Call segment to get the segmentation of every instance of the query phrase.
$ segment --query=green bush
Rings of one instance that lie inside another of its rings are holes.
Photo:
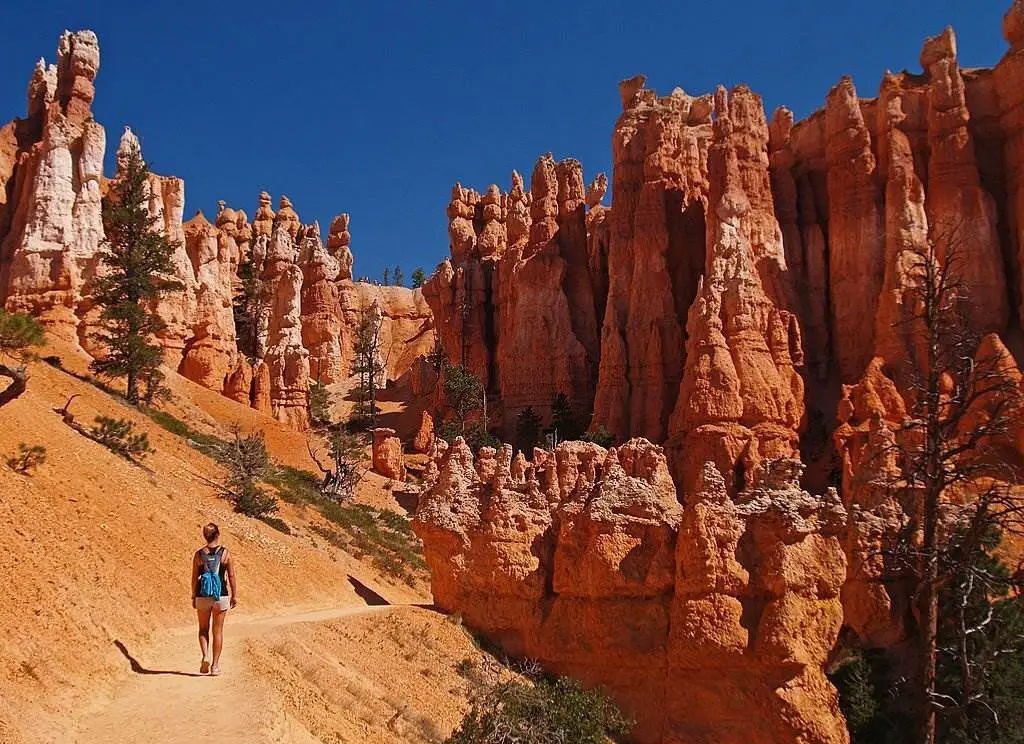
[[[325,427],[331,425],[331,395],[327,388],[320,381],[315,381],[309,385],[309,394],[308,399],[310,420],[315,428]]]
[[[275,497],[260,486],[260,482],[271,476],[275,469],[267,451],[263,432],[259,431],[243,436],[238,426],[233,431],[234,439],[214,448],[214,455],[227,471],[222,490],[234,506],[236,511],[250,517],[263,518],[277,511],[278,507]]]
[[[127,419],[115,419],[104,416],[97,416],[90,433],[93,439],[117,454],[130,460],[141,459],[155,451],[150,446],[147,434],[143,433],[134,434],[134,423]]]
[[[591,442],[608,449],[615,444],[615,436],[603,426],[599,426],[595,429],[591,429],[581,436],[582,441]]]
[[[11,313],[0,309],[0,347],[4,352],[13,355],[24,354],[30,347],[45,346],[45,335],[43,327],[35,318],[30,315],[21,313]]]
[[[610,735],[626,735],[632,727],[615,705],[599,690],[584,690],[578,682],[567,678],[538,678],[535,682],[507,681],[488,687],[472,701],[471,708],[456,731],[446,740],[446,744],[502,744],[507,741],[522,744],[552,744],[559,742],[578,744],[604,744]]]
[[[29,474],[46,461],[46,448],[40,445],[28,445],[23,442],[18,444],[18,454],[7,459],[7,465],[14,471],[25,475]]]

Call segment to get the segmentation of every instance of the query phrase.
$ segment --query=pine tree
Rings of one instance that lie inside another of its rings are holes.
[[[559,392],[552,401],[552,423],[549,431],[557,442],[575,440],[579,438],[581,434],[572,409],[570,401],[565,393]]]
[[[240,290],[233,298],[233,312],[236,330],[237,345],[239,352],[251,360],[255,360],[257,356],[257,341],[258,319],[261,306],[261,283],[250,256],[245,258],[238,264],[237,275],[241,283]]]
[[[465,434],[467,418],[470,413],[481,408],[483,403],[484,389],[480,379],[463,366],[459,365],[449,365],[445,367],[444,386],[444,391],[448,405],[456,414],[461,432]]]
[[[355,414],[357,419],[368,423],[371,428],[375,425],[376,407],[376,380],[384,370],[380,354],[380,317],[370,309],[363,309],[357,326],[353,346],[355,355],[350,373],[358,377],[355,390],[356,398]]]
[[[398,287],[404,286],[404,278],[402,270],[400,266],[396,265],[393,272],[393,285]]]
[[[165,293],[182,289],[182,284],[167,277],[174,271],[171,260],[175,247],[167,237],[156,232],[158,218],[150,215],[147,208],[149,171],[138,150],[133,150],[127,158],[120,178],[114,182],[112,192],[102,203],[105,245],[100,255],[104,270],[95,282],[92,292],[93,300],[102,308],[100,316],[102,330],[93,336],[106,347],[107,355],[92,362],[92,369],[100,375],[126,378],[126,397],[133,405],[140,402],[139,382],[159,385],[159,379],[154,373],[162,362],[162,349],[151,338],[166,327],[153,306]],[[147,390],[146,397],[155,398],[156,391]]]
[[[8,377],[11,381],[4,390],[0,392],[0,406],[10,402],[25,391],[28,379],[25,363],[31,355],[31,347],[45,345],[44,329],[30,314],[10,313],[0,309],[0,377]],[[7,358],[13,360],[14,364],[4,363]]]
[[[310,419],[315,429],[329,426],[332,422],[331,419],[332,395],[325,385],[317,380],[310,383],[309,390],[308,403]]]
[[[383,274],[383,280],[382,284],[385,286],[389,286],[390,282],[390,268],[386,267]]]
[[[528,406],[519,413],[516,422],[516,442],[518,449],[524,453],[528,458],[532,458],[533,450],[539,440],[542,423],[540,416],[536,414],[532,407]]]
[[[425,273],[422,267],[418,267],[412,272],[411,276],[412,288],[418,288],[422,287],[426,279]]]

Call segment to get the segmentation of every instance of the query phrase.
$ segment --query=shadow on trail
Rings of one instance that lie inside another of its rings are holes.
[[[389,606],[391,603],[382,596],[349,574],[348,580],[357,595],[369,606]]]
[[[114,640],[114,644],[121,653],[129,662],[132,672],[141,675],[169,675],[189,677],[200,677],[207,676],[198,673],[194,673],[172,670],[153,670],[143,667],[131,654],[125,645],[119,640]]]

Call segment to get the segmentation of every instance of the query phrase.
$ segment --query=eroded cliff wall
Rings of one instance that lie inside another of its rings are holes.
[[[728,94],[729,133],[722,134],[714,95],[690,96],[680,89],[659,98],[639,75],[619,85],[623,110],[613,132],[612,208],[595,199],[578,227],[579,181],[552,173],[554,164],[541,159],[527,191],[518,175],[507,195],[493,187],[484,196],[457,186],[449,211],[452,257],[439,268],[426,291],[448,358],[462,360],[488,383],[496,404],[505,404],[504,436],[512,437],[514,416],[528,404],[545,415],[555,392],[568,394],[584,424],[607,427],[619,441],[638,435],[660,442],[683,439],[693,425],[778,425],[770,451],[781,455],[780,442],[805,439],[804,458],[819,459],[843,385],[856,382],[877,355],[893,369],[905,365],[911,344],[904,325],[908,256],[931,239],[941,255],[960,254],[974,304],[971,321],[980,332],[1014,336],[1021,325],[1024,155],[1020,116],[1024,106],[1023,10],[1015,2],[1003,26],[1011,50],[993,69],[962,69],[951,28],[924,43],[920,73],[886,74],[875,98],[861,98],[853,81],[845,77],[825,96],[823,108],[799,123],[784,107],[768,119],[759,95],[742,85]],[[708,292],[721,294],[723,224],[743,245],[743,280],[763,308],[754,312],[745,299],[726,305],[720,320],[737,378],[712,382],[703,373],[721,365],[690,358],[713,344],[717,329],[690,320],[694,312],[707,316]],[[751,321],[765,340],[774,368],[793,366],[803,383],[785,370],[782,382],[761,377],[763,350],[746,344]],[[514,362],[525,350],[537,364],[526,391]],[[769,398],[792,397],[787,412],[751,411]],[[720,386],[716,401],[692,402],[695,386]],[[744,414],[722,385],[748,385]],[[718,433],[722,448],[735,451],[751,438]],[[724,221],[717,212],[734,210],[726,189],[743,196],[739,215]],[[706,406],[702,416],[683,417],[680,408]],[[591,331],[595,318],[601,329],[596,352]],[[691,471],[699,471],[701,457],[694,456]]]
[[[460,438],[450,449],[438,449],[414,521],[431,569],[435,601],[443,610],[460,613],[467,624],[500,643],[509,653],[538,660],[548,668],[606,688],[638,723],[632,734],[636,742],[715,743],[848,742],[835,691],[821,669],[838,636],[843,616],[839,595],[847,572],[841,541],[847,515],[834,490],[820,498],[799,490],[800,463],[792,460],[772,461],[760,471],[760,480],[733,498],[713,463],[705,465],[687,503],[680,506],[663,449],[638,438],[610,451],[593,444],[563,443],[552,452],[537,450],[531,463],[507,446],[499,452],[485,447],[476,458]]]
[[[433,346],[432,317],[420,291],[353,282],[348,214],[334,219],[325,248],[317,225],[304,225],[286,196],[274,212],[269,194],[262,194],[253,220],[222,202],[214,224],[200,213],[184,224],[185,184],[180,178],[150,174],[146,202],[156,230],[171,240],[173,273],[183,290],[166,294],[154,308],[167,325],[157,339],[164,348],[166,364],[196,382],[265,411],[300,429],[308,425],[307,399],[310,380],[334,384],[350,376],[352,339],[360,314],[376,307],[381,316],[381,343],[387,379],[398,379]],[[98,255],[103,241],[102,200],[116,183],[129,153],[142,153],[138,137],[126,127],[117,150],[118,170],[108,182],[102,175],[106,131],[91,115],[99,62],[99,45],[95,33],[84,31],[61,35],[56,66],[38,62],[28,88],[28,115],[0,128],[0,299],[7,310],[35,314],[48,328],[96,356],[104,351],[93,336],[99,313],[90,300],[89,282],[102,268]],[[253,268],[259,315],[253,343],[238,338],[233,304],[244,287],[238,269],[247,261]]]

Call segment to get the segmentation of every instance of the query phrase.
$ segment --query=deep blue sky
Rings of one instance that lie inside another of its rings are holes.
[[[506,189],[513,167],[528,176],[537,157],[548,151],[582,160],[587,178],[610,167],[610,136],[619,111],[618,80],[642,72],[662,95],[679,85],[692,94],[745,81],[764,96],[769,110],[784,103],[802,117],[821,105],[829,88],[844,74],[852,74],[862,96],[874,95],[885,68],[917,70],[921,41],[951,23],[959,34],[961,63],[967,66],[992,66],[1005,51],[1000,21],[1011,0],[716,1],[617,0],[535,1],[278,2],[218,0],[172,3],[49,1],[18,3],[0,25],[0,122],[24,114],[26,86],[36,58],[54,61],[57,38],[63,29],[91,28],[99,34],[102,60],[94,111],[108,131],[108,174],[123,124],[132,125],[154,170],[186,179],[186,218],[201,207],[212,219],[218,198],[253,213],[260,189],[290,196],[304,222],[319,219],[325,230],[333,214],[350,211],[357,275],[379,276],[385,264],[431,269],[447,252],[445,207],[454,181],[481,188],[494,181]]]

